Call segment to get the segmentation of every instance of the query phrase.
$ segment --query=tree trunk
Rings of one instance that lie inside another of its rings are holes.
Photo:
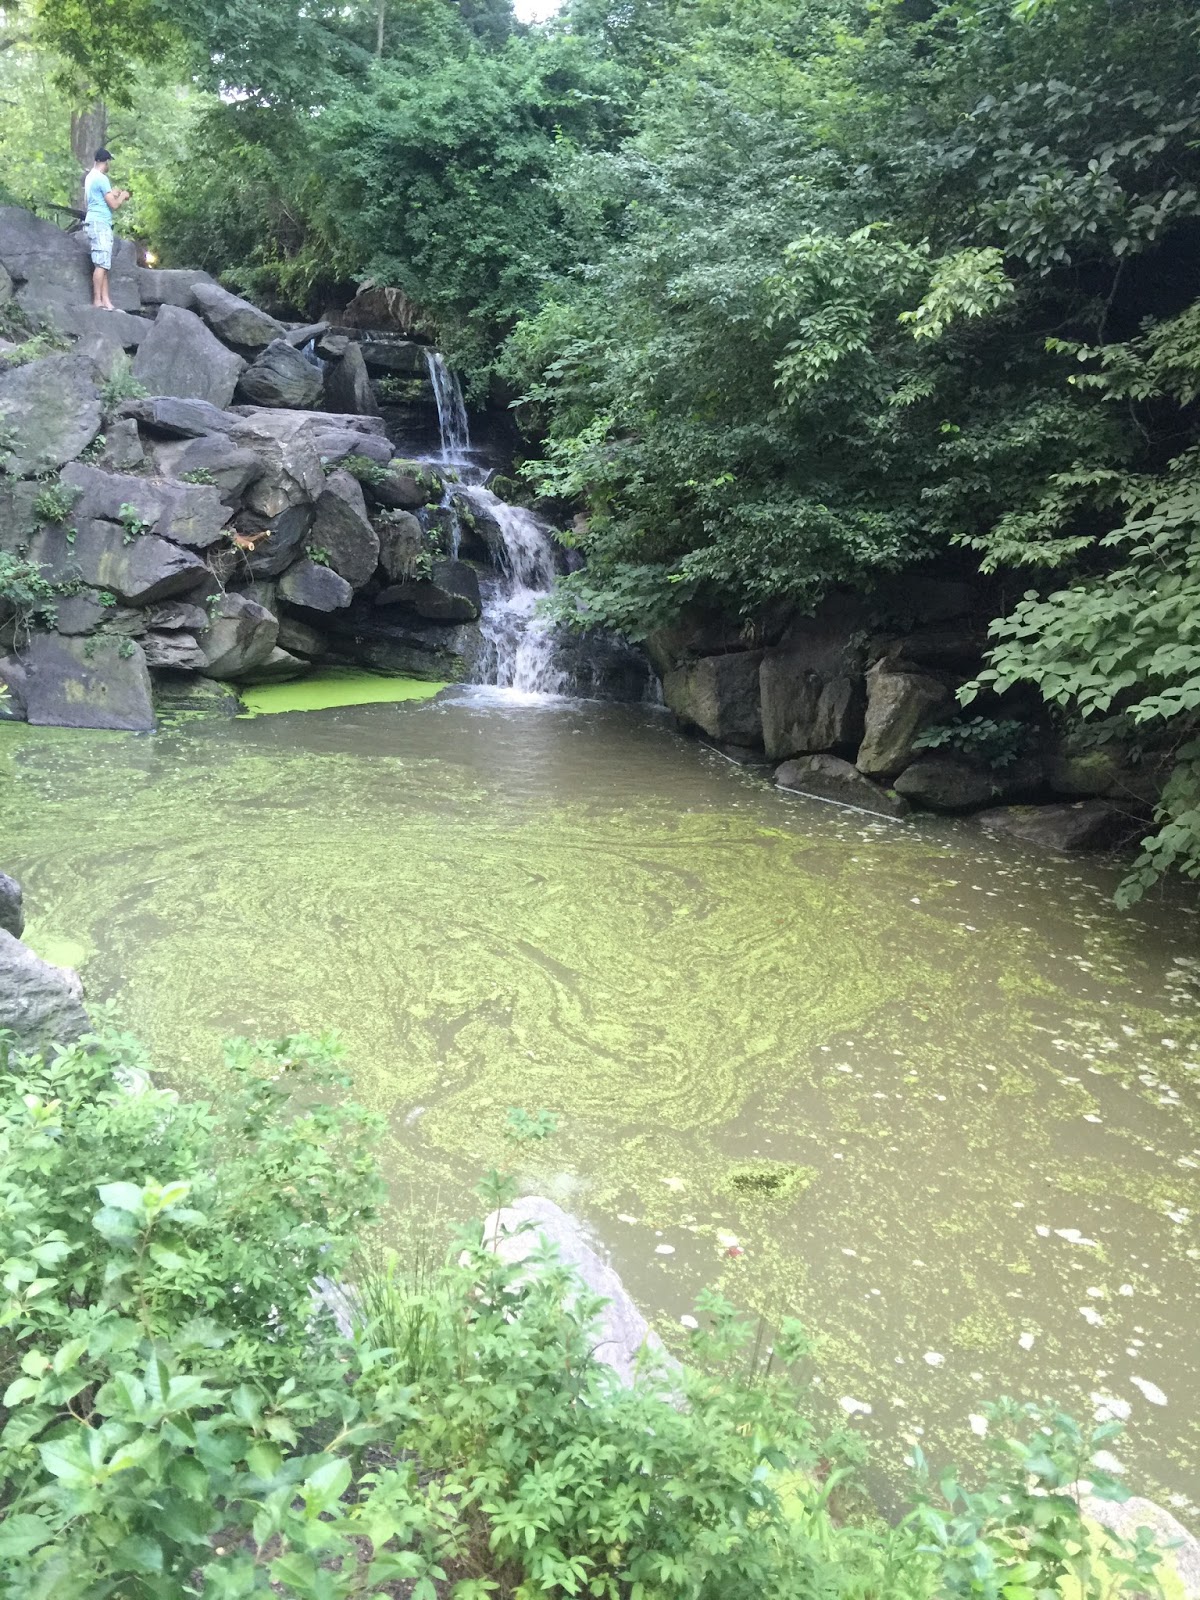
[[[386,0],[377,0],[377,11],[376,22],[377,26],[376,41],[376,57],[382,57],[384,47]]]
[[[95,101],[71,112],[71,139],[72,151],[81,167],[86,169],[92,165],[95,150],[105,144],[107,133],[107,107],[103,101]]]

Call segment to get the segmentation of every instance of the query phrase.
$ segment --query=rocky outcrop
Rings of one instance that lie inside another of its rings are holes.
[[[101,422],[101,404],[93,366],[65,353],[0,372],[0,429],[3,433],[0,467],[13,476],[22,477],[57,469],[76,458],[99,434]]]
[[[155,726],[150,678],[144,653],[133,640],[108,637],[85,638],[38,634],[31,637],[20,655],[25,671],[24,700],[28,722],[37,725],[147,731]]]
[[[197,269],[156,269],[138,268],[137,283],[142,304],[153,307],[171,305],[187,309],[192,307],[194,290],[202,286],[215,286],[215,280],[207,273]]]
[[[0,262],[19,292],[24,287],[31,284],[48,302],[88,307],[91,300],[91,264],[88,240],[83,234],[68,234],[54,224],[15,207],[0,207]],[[109,288],[114,304],[123,311],[137,311],[141,304],[134,247],[129,240],[116,240]]]
[[[89,1020],[82,1004],[82,988],[76,975],[45,962],[10,932],[0,930],[0,1029],[15,1035],[15,1049],[27,1052],[47,1050],[54,1044],[70,1044],[89,1030]]]
[[[124,401],[120,409],[121,415],[146,427],[151,434],[178,439],[193,439],[214,433],[229,433],[242,425],[243,419],[203,400],[179,398],[170,395]]]
[[[954,812],[973,810],[994,803],[1003,794],[992,771],[951,756],[928,755],[917,759],[895,779],[894,790],[909,801],[932,810]]]
[[[225,347],[196,314],[176,306],[164,305],[139,349],[133,368],[134,377],[153,395],[204,401],[218,409],[228,407],[247,364],[240,356]]]
[[[179,545],[149,533],[132,537],[125,525],[100,519],[80,520],[73,528],[55,527],[41,530],[30,543],[30,556],[41,564],[47,576],[59,577],[69,582],[77,580],[109,592],[131,605],[146,605],[193,590],[209,577],[209,570],[197,555]]]
[[[875,783],[851,763],[833,755],[820,753],[784,762],[775,772],[774,781],[777,787],[852,808],[894,818],[906,817],[912,809],[905,799]]]
[[[759,677],[762,655],[756,651],[706,657],[668,672],[662,683],[665,702],[685,726],[697,729],[718,742],[747,746],[757,745],[761,741],[763,729]]]

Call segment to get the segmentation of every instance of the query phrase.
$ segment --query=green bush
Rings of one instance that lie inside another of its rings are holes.
[[[898,1528],[850,1511],[845,1452],[806,1421],[788,1366],[805,1354],[801,1331],[785,1323],[767,1364],[746,1357],[752,1330],[717,1295],[704,1298],[688,1367],[660,1366],[626,1389],[594,1356],[596,1299],[547,1252],[518,1267],[500,1261],[477,1225],[458,1241],[446,1264],[420,1277],[392,1265],[361,1278],[362,1288],[313,1295],[313,1283],[345,1282],[381,1197],[368,1114],[329,1101],[341,1083],[332,1042],[304,1037],[229,1047],[230,1086],[210,1104],[153,1088],[141,1053],[128,1037],[102,1034],[48,1058],[0,1060],[0,1587],[4,1600],[224,1600],[270,1594],[317,1600],[403,1593],[413,1600],[591,1596],[598,1600],[931,1600],[934,1594],[986,1600],[1035,1600],[1075,1575],[1083,1598],[1154,1590],[1151,1555],[1135,1548],[1113,1554],[1102,1575],[1071,1486],[1085,1473],[1118,1497],[1089,1458],[1112,1427],[1082,1434],[1067,1418],[995,1412],[1032,1436],[1028,1445],[997,1427],[1003,1469],[969,1496],[949,1477]],[[487,1198],[501,1203],[511,1191],[493,1176]],[[350,1312],[354,1331],[338,1330],[336,1309]]]

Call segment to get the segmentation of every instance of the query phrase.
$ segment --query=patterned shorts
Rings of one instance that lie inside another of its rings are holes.
[[[113,248],[113,228],[98,221],[88,221],[86,225],[91,247],[91,259],[94,266],[100,268],[111,269]]]

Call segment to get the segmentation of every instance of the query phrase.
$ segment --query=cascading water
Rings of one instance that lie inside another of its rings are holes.
[[[471,449],[468,418],[458,378],[447,366],[441,354],[437,350],[427,349],[426,360],[437,407],[440,439],[440,459],[443,464],[461,465],[469,461]]]
[[[501,569],[500,579],[487,586],[480,626],[488,647],[483,664],[484,682],[528,694],[563,694],[571,689],[570,672],[561,659],[559,634],[555,627],[538,614],[538,605],[553,585],[556,570],[549,529],[527,509],[505,503],[485,488],[465,485],[457,491],[487,531],[493,554]]]

